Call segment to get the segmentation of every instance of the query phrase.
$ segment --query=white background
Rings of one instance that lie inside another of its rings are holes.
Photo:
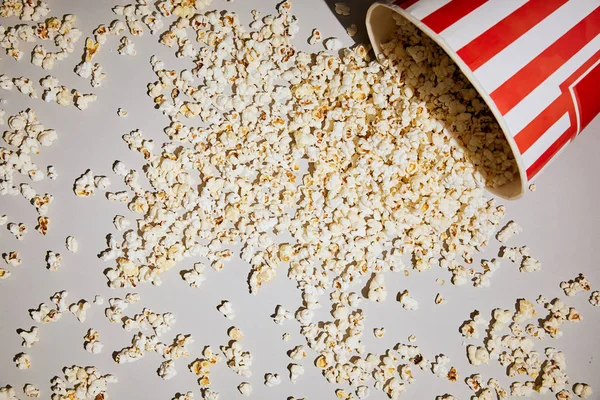
[[[285,399],[290,396],[332,400],[336,386],[329,385],[312,364],[313,352],[303,363],[307,371],[294,386],[287,380],[288,349],[305,342],[295,320],[278,327],[270,317],[278,303],[293,311],[300,305],[299,293],[283,271],[257,296],[249,295],[246,282],[249,266],[236,259],[221,272],[207,271],[207,281],[198,289],[189,288],[175,270],[165,274],[163,287],[139,286],[142,301],[125,312],[130,316],[147,306],[156,312],[173,312],[178,320],[173,330],[160,339],[168,341],[178,333],[193,333],[192,358],[176,361],[178,376],[165,382],[155,373],[162,360],[156,353],[132,364],[115,365],[110,353],[129,345],[132,335],[104,318],[104,307],[93,305],[83,325],[68,313],[58,322],[40,326],[41,341],[30,349],[22,349],[16,330],[36,325],[27,314],[57,291],[68,290],[70,303],[99,294],[105,298],[122,297],[129,291],[108,289],[103,272],[107,265],[95,256],[105,248],[105,234],[115,231],[111,221],[116,214],[129,215],[124,205],[107,201],[101,193],[89,199],[76,198],[72,190],[74,179],[90,167],[95,174],[110,176],[113,191],[125,187],[111,171],[112,162],[119,159],[131,168],[141,168],[139,155],[130,151],[120,137],[136,128],[159,143],[167,139],[162,130],[169,121],[152,107],[152,99],[145,94],[147,84],[156,80],[149,63],[151,54],[159,54],[168,68],[190,68],[191,64],[175,59],[172,51],[156,43],[158,38],[147,31],[141,39],[136,38],[136,57],[116,55],[117,41],[110,38],[96,60],[102,64],[108,77],[98,90],[72,72],[79,60],[84,39],[94,28],[115,18],[110,10],[113,1],[50,1],[51,15],[76,14],[78,27],[85,32],[74,54],[50,71],[66,86],[98,94],[98,100],[86,111],[33,100],[18,92],[0,92],[8,116],[32,106],[42,124],[57,131],[60,139],[34,159],[39,166],[54,165],[60,175],[57,180],[31,183],[38,193],[48,192],[55,196],[49,213],[52,223],[46,238],[35,232],[36,211],[21,196],[0,198],[0,214],[8,214],[10,222],[24,222],[30,230],[23,242],[17,241],[4,227],[0,232],[0,252],[18,250],[24,263],[11,269],[12,276],[0,284],[0,386],[10,384],[19,390],[28,382],[42,388],[42,398],[50,397],[49,382],[66,365],[92,365],[119,378],[119,383],[110,386],[109,393],[116,399],[171,399],[176,392],[195,391],[198,399],[200,389],[186,366],[199,355],[204,345],[218,346],[227,342],[226,329],[233,324],[246,333],[242,344],[254,354],[253,399]],[[486,379],[493,376],[507,384],[504,368],[497,364],[475,368],[468,364],[458,328],[475,308],[487,317],[495,307],[514,308],[516,299],[523,296],[533,301],[538,295],[565,298],[558,285],[582,272],[591,280],[594,289],[600,289],[600,274],[595,250],[600,243],[598,202],[600,161],[599,118],[537,179],[537,191],[507,205],[508,219],[515,219],[525,230],[509,244],[530,246],[533,255],[542,260],[543,272],[522,275],[514,264],[504,260],[489,289],[451,286],[448,273],[440,268],[421,273],[387,275],[389,300],[376,305],[363,302],[367,317],[364,341],[369,352],[381,352],[413,334],[427,358],[442,352],[450,357],[462,377],[456,384],[433,376],[430,372],[415,371],[417,381],[402,398],[407,399],[429,399],[448,392],[463,400],[472,395],[462,379],[474,372],[481,372]],[[600,310],[587,303],[588,293],[567,300],[583,314],[584,322],[565,325],[562,339],[541,341],[536,350],[551,346],[564,350],[571,382],[600,383],[600,348],[598,344]],[[296,43],[300,49],[316,51],[322,48],[305,43],[313,28],[318,27],[325,37],[338,36],[348,45],[354,44],[343,26],[357,21],[365,38],[362,23],[367,2],[356,1],[352,17],[338,17],[323,0],[297,0],[293,6],[301,27]],[[221,392],[221,399],[242,398],[235,388],[243,379],[221,364],[213,370],[213,390]],[[26,76],[37,81],[47,73],[29,63],[29,44],[24,59],[18,63],[2,54],[0,70],[9,76]],[[215,1],[212,8],[236,10],[247,23],[251,7],[267,12],[274,11],[275,0],[248,1],[240,0],[233,3]],[[95,356],[83,350],[83,337],[89,327],[96,329],[105,345],[103,353]],[[395,299],[395,293],[408,288],[421,304],[417,312],[406,312]],[[59,251],[63,257],[63,268],[57,272],[46,271],[44,258],[47,250]],[[33,367],[27,371],[18,371],[11,359],[22,350],[31,355]],[[224,298],[232,302],[238,316],[232,321],[226,320],[215,308]],[[280,387],[266,388],[262,383],[265,372],[278,372],[284,379]],[[80,250],[77,254],[68,253],[63,245],[68,234],[78,238]],[[385,325],[387,333],[383,339],[374,339],[371,329]],[[446,305],[435,305],[433,299],[439,291],[449,300]],[[486,258],[496,256],[498,244],[493,240]],[[130,112],[126,119],[116,116],[118,106]],[[434,282],[437,276],[448,281],[442,288]],[[287,343],[280,339],[285,331],[293,338]],[[193,261],[185,261],[181,269],[190,269]],[[371,398],[382,399],[386,396],[378,391]],[[326,319],[326,306],[318,316]],[[2,23],[15,25],[13,18]]]

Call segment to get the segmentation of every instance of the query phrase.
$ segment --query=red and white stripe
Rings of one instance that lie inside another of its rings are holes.
[[[533,178],[542,168],[600,112],[600,0],[398,0],[395,4],[425,25],[454,52],[470,70],[478,85],[492,100],[509,130],[507,134],[514,138],[529,180]]]

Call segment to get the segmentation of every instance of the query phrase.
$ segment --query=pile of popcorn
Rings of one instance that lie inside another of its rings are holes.
[[[168,140],[159,146],[137,129],[123,135],[125,143],[145,160],[140,172],[116,160],[111,169],[124,185],[112,191],[110,178],[86,170],[74,181],[73,192],[83,200],[104,190],[107,199],[124,205],[136,221],[117,214],[112,221],[117,232],[107,235],[107,248],[98,256],[110,266],[104,273],[110,288],[134,288],[143,283],[161,286],[163,273],[179,274],[192,287],[200,287],[208,270],[221,271],[234,256],[233,246],[242,245],[239,256],[248,266],[248,290],[256,295],[282,271],[297,284],[300,307],[290,311],[278,304],[272,317],[277,325],[295,319],[311,353],[302,344],[290,349],[289,379],[295,384],[306,371],[300,362],[309,356],[328,382],[347,387],[334,392],[341,399],[367,399],[373,386],[395,400],[414,383],[413,367],[454,383],[462,378],[444,353],[428,359],[417,345],[399,343],[379,354],[368,353],[363,341],[366,316],[361,301],[384,302],[388,297],[386,277],[412,269],[419,272],[438,266],[447,271],[452,284],[485,288],[500,265],[498,259],[474,261],[494,237],[503,245],[522,230],[514,220],[500,227],[506,211],[485,192],[518,179],[517,166],[505,137],[483,100],[443,50],[411,24],[398,17],[396,34],[382,46],[382,57],[373,61],[368,48],[360,45],[332,56],[331,52],[308,53],[297,50],[292,41],[299,28],[289,0],[280,3],[274,16],[254,11],[248,29],[234,12],[203,11],[212,0],[163,0],[155,3],[139,0],[134,4],[114,7],[115,21],[97,27],[86,40],[81,61],[73,71],[97,88],[107,76],[95,57],[111,36],[118,38],[118,54],[136,56],[134,38],[141,36],[146,28],[179,57],[192,62],[192,69],[175,70],[153,54],[149,62],[157,80],[148,84],[149,103],[170,120],[164,131]],[[516,311],[494,309],[489,325],[477,311],[458,328],[466,340],[482,338],[482,343],[466,344],[466,356],[474,367],[498,360],[510,376],[527,375],[533,380],[515,383],[505,390],[495,378],[484,381],[480,373],[465,378],[476,399],[504,398],[551,391],[568,399],[565,355],[549,346],[542,355],[534,350],[535,340],[560,337],[563,323],[581,321],[580,313],[557,299],[539,301],[549,312],[545,318],[524,325],[536,316],[534,303],[518,298]],[[177,334],[170,344],[158,340],[176,324],[172,312],[156,313],[147,308],[132,316],[124,315],[129,305],[140,302],[140,296],[134,293],[110,299],[104,315],[133,334],[130,345],[112,353],[116,364],[136,361],[152,352],[164,358],[155,373],[167,380],[177,375],[176,359],[192,357],[189,346],[195,341],[190,334]],[[37,181],[45,175],[28,156],[56,140],[56,132],[42,128],[31,109],[10,118],[4,141],[19,150],[0,149],[0,194],[22,194],[39,212],[39,232],[45,235],[50,221],[46,216],[52,195],[38,196],[32,186],[14,183],[15,171]],[[215,352],[208,346],[187,367],[197,377],[203,399],[218,399],[219,393],[211,389],[210,370],[222,361],[242,378],[251,378],[253,355],[242,346],[242,331],[233,326],[228,332],[230,341]],[[72,51],[82,32],[73,27],[76,17],[68,15],[39,23],[30,38],[53,39],[62,52],[52,53],[36,45],[31,62],[47,70]],[[94,368],[71,367],[52,381],[53,398],[104,398],[108,383],[117,381],[112,375],[102,375]],[[51,297],[55,309],[43,303],[29,314],[39,324],[57,321],[68,310],[83,324],[92,304],[84,299],[68,306],[64,290]],[[98,96],[62,87],[54,76],[41,79],[44,101],[86,109]],[[45,3],[13,0],[4,0],[0,13],[36,21],[50,12]],[[520,263],[521,272],[539,271],[542,264],[524,247],[502,247],[498,257]],[[0,44],[17,60],[21,57],[17,37],[29,41],[28,27],[0,30]],[[31,79],[2,77],[0,87],[38,98]],[[90,328],[84,337],[84,350],[99,355],[103,348],[99,332]],[[560,285],[568,296],[592,289],[583,275]],[[407,289],[394,296],[406,311],[417,312],[420,302]],[[19,331],[26,349],[39,341],[39,327]],[[62,267],[59,252],[47,251],[47,269],[54,271]],[[3,220],[16,239],[24,239],[26,226]],[[271,388],[283,382],[280,373],[264,373],[264,384]],[[226,300],[216,307],[228,319],[236,318],[232,304]],[[20,352],[13,360],[20,370],[31,367],[29,355]],[[572,388],[578,396],[591,396],[591,387],[582,383]],[[338,38],[328,38],[322,44],[332,52],[342,47]],[[331,303],[330,318],[318,319],[316,310]],[[4,258],[11,267],[20,264],[19,253],[13,252]],[[239,393],[250,396],[253,387],[247,381],[238,384]],[[78,241],[70,235],[65,244],[70,252],[78,252]],[[0,399],[16,397],[10,386],[0,389]],[[341,15],[349,15],[351,9],[340,2],[335,9]],[[321,43],[321,33],[314,29],[309,43]],[[194,399],[194,392],[178,393],[176,399]],[[385,327],[373,329],[376,338],[384,337]],[[597,290],[588,300],[594,305],[600,304]],[[434,304],[447,302],[438,292]],[[0,280],[11,273],[0,268]],[[193,269],[182,269],[193,258]],[[49,166],[47,176],[57,176]],[[33,385],[27,391],[40,394]]]

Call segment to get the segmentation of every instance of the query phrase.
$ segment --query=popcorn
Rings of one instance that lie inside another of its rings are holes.
[[[467,346],[467,354],[469,363],[475,366],[488,363],[490,358],[489,352],[483,347],[471,345]]]
[[[303,359],[307,357],[307,354],[303,345],[298,345],[293,349],[288,352],[288,356],[292,359],[297,361]]]
[[[0,387],[0,399],[13,400],[18,400],[15,389],[9,385],[2,387]]]
[[[522,228],[514,221],[509,221],[505,226],[498,231],[496,238],[500,243],[505,243],[514,235],[522,232]]]
[[[536,316],[536,312],[534,308],[534,304],[529,301],[525,299],[517,299],[517,312],[513,316],[513,320],[517,323],[521,323]]]
[[[102,296],[98,295],[97,294],[94,298],[93,303],[97,305],[101,305],[104,304],[104,298]]]
[[[280,374],[267,373],[264,377],[264,382],[265,386],[269,387],[273,387],[278,385],[281,383],[281,379],[279,375]]]
[[[446,299],[439,293],[438,293],[435,298],[434,303],[437,305],[446,303]]]
[[[31,348],[33,345],[39,341],[39,330],[37,327],[33,326],[29,331],[27,331],[23,329],[19,329],[17,332],[22,339],[23,339],[22,346],[27,348]]]
[[[342,42],[338,39],[334,37],[333,38],[329,38],[324,41],[324,45],[327,50],[334,51],[340,50],[343,46]]]
[[[572,280],[568,281],[564,281],[560,283],[560,288],[564,290],[565,295],[570,296],[575,296],[578,292],[583,291],[591,291],[591,286],[590,282],[586,279],[584,275],[580,273],[577,277]]]
[[[339,15],[345,16],[349,16],[350,14],[351,9],[349,5],[346,3],[335,3],[335,12]]]
[[[158,375],[163,379],[167,380],[173,378],[177,373],[177,372],[175,368],[175,364],[173,360],[167,360],[162,363],[157,371]]]
[[[288,333],[284,333],[282,336],[282,340],[286,342],[290,340],[291,340],[291,335]]]
[[[298,364],[294,364],[292,363],[288,365],[288,368],[290,376],[290,380],[292,383],[296,383],[298,378],[299,377],[304,374],[305,371],[303,366]],[[265,378],[266,383],[264,384],[269,387],[272,387],[267,384],[267,378]],[[277,385],[277,383],[276,382],[275,384],[271,386]],[[273,379],[272,382],[270,383],[273,383]]]
[[[97,100],[97,96],[94,94],[83,94],[77,91],[76,90],[73,96],[73,102],[76,107],[81,110],[84,110],[88,108],[90,103],[94,102]]]
[[[121,108],[118,108],[117,113],[118,116],[123,118],[127,117],[128,113],[127,111]]]
[[[75,180],[74,187],[74,192],[77,196],[84,197],[88,197],[95,194],[95,184],[94,177],[92,172],[89,168],[85,173]]]
[[[527,257],[523,257],[522,264],[521,262],[520,272],[536,272],[541,270],[541,262],[535,258],[526,256]]]
[[[118,48],[118,54],[124,55],[135,56],[137,52],[136,52],[134,43],[130,41],[128,37],[124,36],[125,37],[122,37],[120,41],[120,45]]]
[[[358,28],[356,24],[352,24],[346,28],[346,30],[347,34],[351,37],[354,37],[358,32]]]
[[[184,394],[178,393],[175,396],[172,400],[194,400],[195,398],[195,396],[193,392],[189,391],[188,392]]]
[[[29,310],[30,317],[36,322],[41,323],[45,323],[54,322],[60,319],[63,314],[59,311],[51,308],[46,305],[47,304],[41,303],[37,310],[33,309]]]
[[[15,356],[13,360],[15,363],[17,368],[20,370],[30,369],[31,367],[31,361],[30,356],[24,353],[20,353]]]
[[[231,304],[229,301],[224,300],[221,303],[217,308],[217,310],[223,314],[227,319],[231,319],[235,318],[235,313]]]
[[[94,184],[96,188],[102,190],[106,190],[111,183],[109,179],[105,176],[95,176],[94,179]]]
[[[203,263],[195,263],[193,269],[183,272],[182,278],[192,287],[195,288],[199,287],[201,283],[205,281],[206,279],[203,273],[206,267]]]
[[[84,337],[84,346],[85,350],[93,354],[100,354],[103,348],[103,344],[98,340],[99,336],[98,332],[92,329],[89,329]]]
[[[55,376],[51,381],[52,397],[65,396],[70,396],[76,399],[97,398],[107,398],[107,387],[109,383],[117,383],[117,378],[110,374],[102,375],[96,367],[85,367],[73,366],[63,368],[64,375],[64,379]],[[67,383],[73,386],[68,388]]]
[[[243,350],[243,348],[239,341],[233,340],[227,345],[220,348],[227,361],[228,367],[238,374],[246,378],[251,377],[252,373],[250,367],[251,367],[253,358],[251,353]]]
[[[27,232],[27,227],[22,223],[8,223],[7,226],[8,231],[14,235],[17,240],[23,240],[24,236]]]
[[[385,300],[387,296],[386,286],[383,274],[377,274],[372,277],[368,290],[367,297],[370,301],[381,302]]]
[[[73,253],[76,253],[78,250],[78,243],[75,237],[71,236],[68,236],[66,240],[66,246],[67,250]]]
[[[244,336],[242,332],[238,328],[234,327],[233,327],[228,330],[228,336],[232,339],[237,341],[243,339]]]
[[[66,304],[66,299],[68,296],[68,292],[64,290],[63,290],[53,294],[50,298],[51,301],[55,304],[58,311],[61,312],[67,311],[68,307],[67,302]]]
[[[573,387],[573,391],[578,397],[585,398],[589,398],[593,393],[591,386],[588,385],[584,383],[576,383]]]
[[[308,38],[308,43],[312,45],[313,45],[321,41],[322,39],[322,37],[320,31],[317,29],[313,29],[313,30],[309,39]]]
[[[250,396],[250,395],[252,392],[252,387],[250,383],[246,382],[243,382],[239,384],[237,388],[240,393],[245,396]]]
[[[59,269],[62,265],[62,259],[61,254],[50,251],[48,251],[46,257],[47,269],[51,271],[55,271]]]
[[[83,323],[85,320],[87,315],[87,311],[90,307],[91,309],[91,304],[85,300],[81,300],[77,303],[71,304],[69,307],[69,311],[75,315],[79,321]]]
[[[535,192],[536,190],[536,185],[532,183],[533,184],[530,184],[528,188],[531,192]]]
[[[40,397],[41,393],[40,389],[31,384],[26,384],[23,389],[25,395],[30,398],[36,398]]]
[[[279,305],[277,305],[275,310],[275,314],[271,316],[276,324],[280,325],[284,324],[282,323],[287,319],[292,319],[293,317],[292,313],[286,310],[283,306]]]
[[[381,327],[383,328],[374,328],[373,333],[374,331],[374,336],[377,338],[383,338],[383,337],[385,334],[385,328]]]
[[[114,225],[117,230],[122,232],[126,230],[131,224],[131,223],[128,219],[123,216],[119,215],[116,215],[113,220]]]
[[[402,305],[404,309],[411,311],[417,310],[418,308],[418,304],[417,300],[411,297],[408,290],[406,290],[399,294],[399,301]]]
[[[593,291],[590,296],[589,299],[589,303],[593,306],[600,306],[600,292],[598,291]]]
[[[9,266],[14,267],[19,266],[22,262],[22,261],[19,257],[19,253],[15,251],[11,251],[7,253],[3,253],[2,256],[3,259]]]

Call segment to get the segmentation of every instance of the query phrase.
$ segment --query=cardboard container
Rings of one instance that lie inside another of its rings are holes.
[[[520,179],[490,191],[504,198],[513,199],[521,196],[529,184],[546,165],[600,113],[600,0],[399,0],[395,2],[381,2],[373,4],[366,15],[367,30],[375,52],[381,54],[380,44],[391,38],[396,29],[394,14],[398,14],[412,23],[441,46],[460,68],[488,105],[503,131],[512,149],[519,168]]]

